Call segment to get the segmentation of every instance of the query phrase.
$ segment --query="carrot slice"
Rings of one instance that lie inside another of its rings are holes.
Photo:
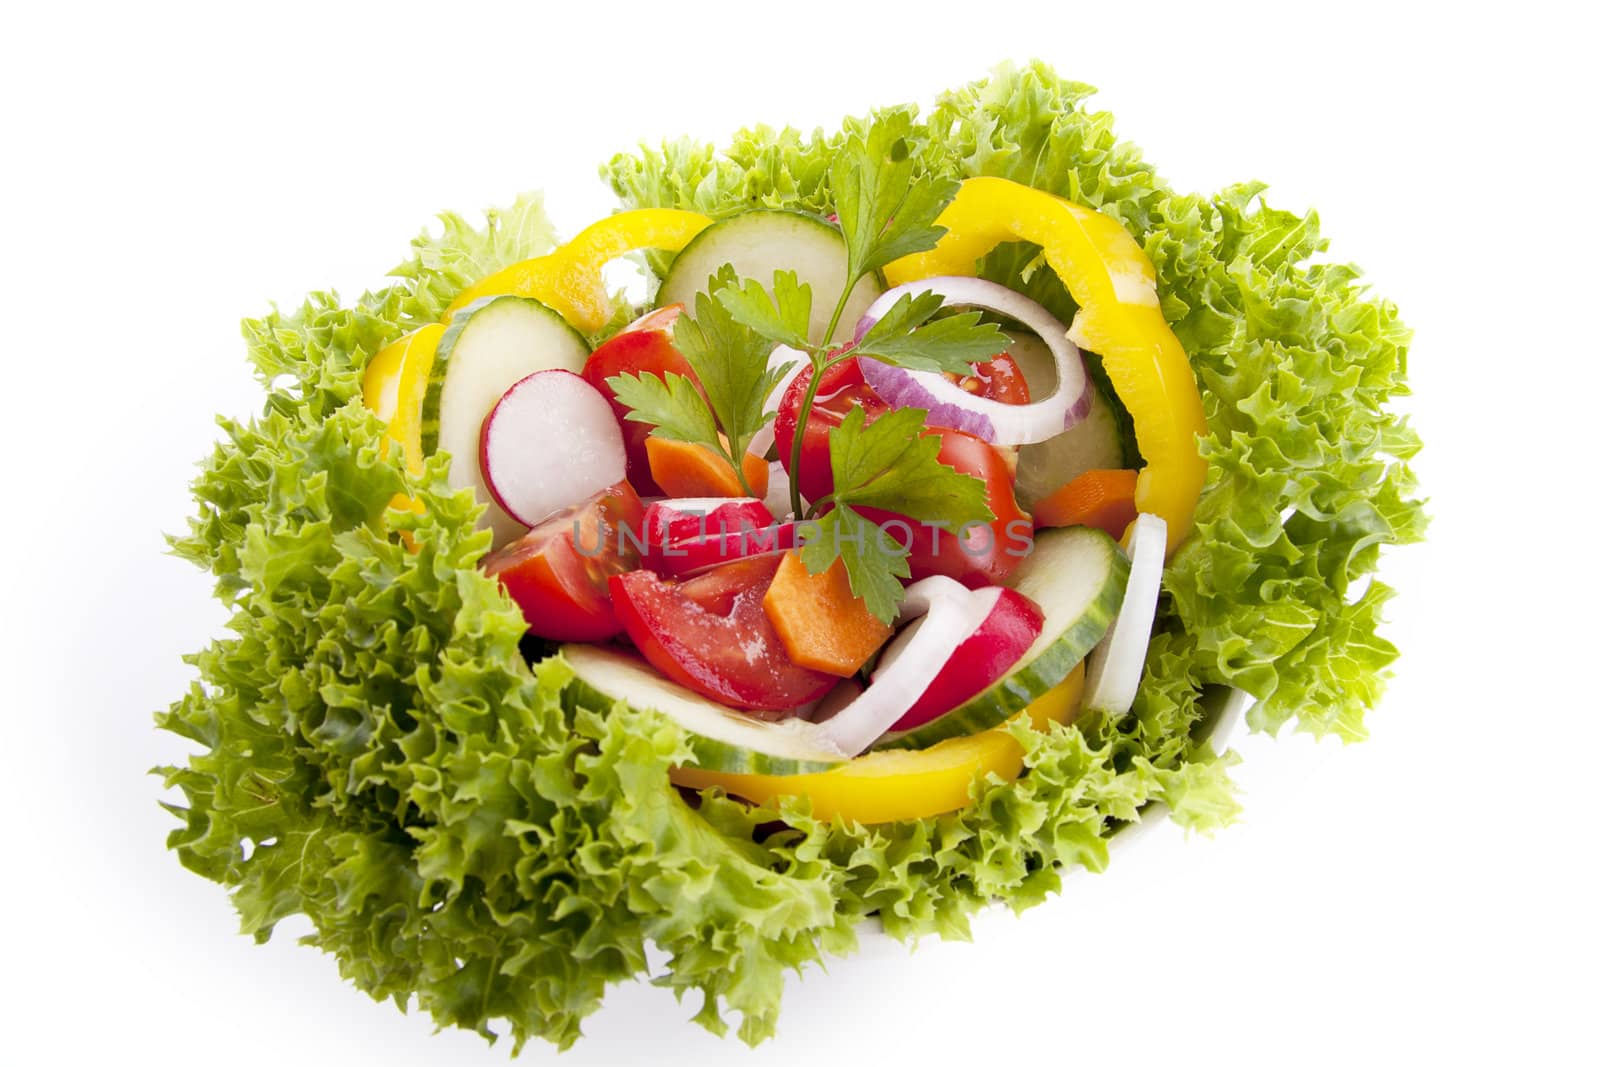
[[[730,463],[706,446],[671,440],[652,435],[646,441],[646,450],[652,478],[667,496],[679,498],[714,497],[744,497],[746,493]],[[767,493],[769,466],[761,457],[746,453],[741,464],[753,497],[762,498]]]
[[[818,575],[809,572],[796,551],[785,555],[764,597],[763,606],[791,659],[801,666],[842,677],[853,675],[888,638],[892,629],[870,613],[864,600],[852,594],[842,561],[836,560],[830,568]]]
[[[1081,525],[1099,528],[1114,538],[1120,538],[1137,515],[1134,497],[1138,472],[1131,470],[1091,470],[1083,473],[1036,505],[1033,514],[1036,526],[1053,527]]]

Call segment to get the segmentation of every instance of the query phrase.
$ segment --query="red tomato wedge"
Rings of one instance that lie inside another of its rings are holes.
[[[672,680],[711,699],[753,712],[758,719],[781,719],[826,694],[839,680],[833,676],[798,666],[788,656],[762,605],[782,556],[770,555],[727,563],[690,580],[671,581],[645,570],[613,576],[610,580],[612,602],[623,629],[648,662]]]
[[[847,358],[824,372],[805,427],[798,484],[806,500],[816,501],[829,494],[834,486],[829,455],[829,436],[854,406],[862,407],[868,423],[890,409],[866,383],[856,360]],[[774,426],[774,437],[779,461],[792,477],[792,451],[801,405],[814,371],[807,366],[797,374],[785,392],[778,409]]]
[[[1011,468],[997,448],[974,436],[952,429],[932,428],[924,432],[940,436],[939,462],[983,481],[988,506],[995,516],[994,521],[959,531],[908,521],[882,509],[861,508],[861,513],[876,522],[908,548],[908,560],[913,580],[940,573],[975,588],[1001,581],[1031,552],[1033,522],[1016,502]]]
[[[483,561],[484,572],[498,579],[521,609],[531,634],[562,641],[598,641],[617,635],[622,629],[612,608],[608,579],[640,566],[636,541],[622,533],[624,526],[636,532],[643,523],[644,507],[633,489],[625,479],[585,502],[548,518],[516,541],[502,547]]]
[[[646,314],[594,350],[584,365],[582,377],[608,399],[621,427],[627,458],[627,478],[645,496],[663,495],[651,475],[645,444],[652,428],[649,424],[627,420],[629,409],[617,400],[605,379],[622,374],[681,374],[695,381],[694,373],[673,342],[673,326],[684,306],[680,304],[673,304]]]
[[[974,396],[1007,404],[1026,405],[1030,403],[1031,397],[1028,386],[1016,361],[1009,353],[1003,353],[988,361],[974,365],[973,373],[965,376],[947,373],[946,377]]]

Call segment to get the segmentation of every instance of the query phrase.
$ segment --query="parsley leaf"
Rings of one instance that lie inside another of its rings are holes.
[[[664,377],[652,373],[638,374],[626,373],[606,378],[606,383],[621,403],[630,409],[627,420],[651,424],[655,427],[653,433],[667,439],[699,444],[719,444],[713,415],[704,398],[687,376],[669,372]]]
[[[939,319],[931,318],[943,305],[942,297],[932,292],[901,296],[867,332],[853,350],[852,354],[872,357],[905,369],[970,374],[972,363],[985,362],[1007,349],[1010,341],[995,323],[982,323],[979,312],[965,312]]]
[[[674,342],[692,369],[726,438],[726,448],[718,448],[731,459],[742,455],[752,436],[774,416],[763,411],[764,403],[786,368],[767,366],[773,343],[751,328],[737,321],[720,300],[720,291],[734,288],[737,280],[728,266],[711,279],[710,291],[696,296],[694,318],[680,315],[674,326]],[[707,444],[721,446],[714,433]]]
[[[899,580],[910,576],[901,541],[890,531],[891,521],[880,525],[859,512],[861,507],[882,508],[913,522],[936,523],[945,531],[958,531],[965,523],[993,521],[982,480],[939,463],[940,438],[922,436],[925,413],[915,409],[893,410],[867,425],[862,408],[853,408],[830,436],[830,454],[835,490],[829,499],[833,505],[808,533],[801,557],[811,573],[822,573],[837,559],[843,560],[852,592],[865,600],[870,611],[883,622],[892,622],[903,593]]]
[[[911,133],[911,115],[902,112],[885,116],[862,133],[853,133],[845,142],[829,167],[829,180],[841,228],[846,240],[850,282],[903,256],[932,248],[945,231],[934,222],[960,186],[954,179],[925,176],[916,181],[908,138]]]
[[[853,408],[830,437],[830,457],[835,488],[832,498],[834,503],[888,509],[919,522],[944,521],[955,529],[968,522],[988,522],[996,518],[988,505],[983,481],[939,462],[940,437],[922,435],[926,413],[913,407],[891,411],[867,425],[861,407]]]
[[[769,340],[798,349],[808,349],[807,335],[812,305],[812,291],[808,284],[800,284],[794,271],[777,271],[774,276],[771,293],[754,279],[746,280],[742,286],[728,285],[717,290],[716,299],[733,320]]]
[[[852,593],[864,600],[869,611],[883,623],[892,623],[898,614],[898,605],[904,594],[901,579],[909,578],[910,572],[905,550],[889,531],[847,505],[840,505],[817,519],[808,528],[800,557],[810,573],[823,573],[838,559],[843,561]]]

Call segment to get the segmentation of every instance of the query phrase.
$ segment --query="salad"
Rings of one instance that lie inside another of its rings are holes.
[[[1082,101],[1091,91],[1035,63],[946,94],[930,112],[890,107],[827,134],[754,127],[722,150],[685,140],[618,156],[601,170],[621,201],[618,212],[559,242],[537,197],[418,238],[392,284],[347,304],[328,292],[244,325],[251,359],[269,390],[260,416],[225,428],[194,489],[200,510],[174,549],[214,574],[230,632],[192,657],[201,677],[158,721],[198,750],[162,774],[181,796],[170,843],[186,866],[229,887],[247,933],[262,941],[295,913],[354,985],[451,1025],[570,1045],[611,984],[640,976],[701,1002],[695,1021],[754,1043],[774,1034],[785,972],[851,948],[863,920],[899,937],[965,934],[973,910],[998,900],[1020,910],[1049,896],[1072,866],[1104,869],[1115,834],[1159,810],[1200,832],[1224,826],[1237,811],[1224,756],[1207,739],[1221,708],[1250,701],[1249,725],[1358,739],[1396,651],[1375,632],[1389,589],[1371,578],[1381,546],[1418,540],[1424,523],[1407,463],[1420,443],[1387,401],[1403,392],[1407,334],[1392,306],[1361,291],[1354,268],[1322,262],[1316,219],[1267,208],[1255,183],[1205,197],[1176,194]],[[641,305],[607,287],[601,268],[625,256],[645,265],[654,294]]]

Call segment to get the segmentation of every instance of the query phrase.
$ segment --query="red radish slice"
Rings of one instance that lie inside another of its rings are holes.
[[[959,646],[977,631],[993,606],[994,597],[978,594],[946,576],[930,576],[907,587],[900,618],[918,620],[896,637],[886,650],[870,685],[855,699],[835,713],[818,728],[847,756],[860,754],[900,719],[929,687]]]
[[[718,563],[771,550],[765,543],[772,540],[773,516],[762,501],[752,498],[676,498],[653,502],[645,511],[642,535],[645,566],[662,574],[678,576]]]
[[[660,555],[652,568],[664,574],[687,577],[734,560],[785,552],[799,545],[798,523],[789,522],[779,525],[771,525],[741,529],[737,528],[677,543]]]
[[[763,528],[773,523],[773,517],[762,501],[754,498],[707,497],[703,498],[668,498],[651,503],[645,510],[643,537],[647,551],[725,531],[736,531],[749,526]]]
[[[938,675],[907,712],[890,729],[898,732],[920,726],[959,706],[1003,676],[1031,646],[1042,630],[1044,618],[1041,609],[1025,596],[1009,588],[992,587],[976,592],[976,598],[991,600],[992,606],[978,629],[957,648]]]
[[[1089,411],[1093,394],[1078,348],[1068,339],[1066,328],[1041,305],[1001,285],[981,279],[959,276],[939,276],[893,287],[871,304],[855,328],[857,341],[901,298],[932,291],[945,299],[946,305],[984,308],[1016,320],[1038,335],[1052,353],[1057,373],[1057,387],[1050,395],[1022,406],[972,395],[939,373],[903,369],[864,357],[859,362],[867,384],[893,408],[913,407],[928,411],[927,423],[962,430],[995,445],[1033,444],[1053,438],[1083,419]]]
[[[1115,717],[1126,713],[1133,704],[1144,669],[1161,584],[1167,541],[1166,521],[1154,514],[1140,513],[1126,535],[1131,565],[1123,603],[1107,634],[1087,658],[1084,707]]]
[[[554,369],[536,372],[516,382],[500,398],[483,422],[480,434],[480,461],[485,484],[497,504],[516,521],[531,527],[565,508],[594,496],[625,478],[626,457],[620,428],[606,398],[574,372]]]

